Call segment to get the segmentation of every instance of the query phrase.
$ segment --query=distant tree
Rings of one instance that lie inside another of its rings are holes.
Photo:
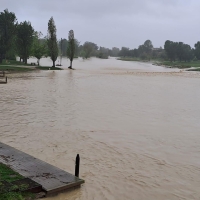
[[[48,23],[48,30],[47,41],[49,53],[49,57],[50,55],[52,62],[53,60],[53,66],[52,66],[54,69],[55,65],[55,61],[57,60],[58,54],[58,49],[57,40],[56,31],[57,31],[55,23],[53,17],[51,17]]]
[[[200,41],[199,41],[195,44],[195,48],[194,53],[197,59],[200,60]]]
[[[83,60],[86,59],[86,54],[84,50],[82,49],[80,52],[80,56],[81,56]]]
[[[115,57],[119,56],[120,49],[116,47],[113,47],[111,51],[111,56]]]
[[[182,59],[186,62],[187,61],[191,61],[194,57],[194,51],[191,47],[190,45],[186,44],[184,44],[183,47],[183,55]]]
[[[152,50],[153,46],[152,41],[150,40],[146,40],[143,45],[149,50]]]
[[[109,49],[104,47],[100,47],[100,48],[97,53],[97,57],[100,58],[104,59],[108,59],[109,55]]]
[[[180,43],[175,43],[176,47],[176,51],[177,59],[178,57],[179,61],[182,61],[186,55],[186,54],[185,50],[186,52],[185,45],[183,42],[178,42]]]
[[[42,33],[40,32],[35,32],[34,35],[33,40],[33,44],[32,55],[37,58],[38,67],[40,64],[40,60],[43,56],[47,56],[47,44],[45,39],[45,41],[41,40]]]
[[[70,30],[68,36],[68,43],[67,52],[67,56],[70,60],[70,64],[69,69],[72,69],[72,63],[74,58],[75,52],[75,46],[74,31],[72,30]]]
[[[171,41],[167,40],[165,43],[164,48],[166,53],[168,57],[171,61],[175,61],[176,57],[177,49],[177,44]]]
[[[34,30],[30,22],[25,21],[17,25],[17,39],[16,37],[17,43],[18,55],[23,58],[24,63],[27,64],[27,60],[28,58],[31,54],[32,47],[33,41]]]
[[[130,49],[126,47],[122,47],[119,53],[119,56],[124,57],[129,56],[130,55],[129,50]]]
[[[62,52],[62,56],[67,56],[67,49],[68,43],[67,39],[63,38],[65,39],[61,39],[58,43],[59,48],[60,52],[60,55]]]
[[[80,44],[80,43],[77,39],[73,40],[75,41],[75,56],[78,57],[80,53],[80,48],[79,50]]]
[[[9,12],[8,9],[7,9],[0,13],[0,64],[2,61],[3,57],[7,57],[8,52],[13,52],[14,48],[14,40],[16,28],[16,24],[17,20],[15,15],[13,12]]]
[[[98,50],[98,46],[95,44],[91,42],[86,42],[83,44],[83,48],[84,54],[83,54],[87,60],[91,55],[92,55],[92,53],[96,52]]]

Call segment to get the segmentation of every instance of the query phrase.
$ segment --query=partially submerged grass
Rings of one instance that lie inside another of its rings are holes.
[[[117,58],[117,60],[126,61],[133,61],[144,62],[148,62],[151,60],[143,60],[139,58],[131,57],[119,57],[121,58]]]
[[[64,70],[62,68],[56,67],[52,68],[54,67],[47,67],[40,66],[36,67],[36,69],[45,70]]]
[[[14,60],[2,60],[4,61],[0,64],[2,65],[21,65],[24,66],[22,65],[27,66],[31,66],[31,64],[26,64],[22,62]]]
[[[177,61],[173,62],[169,61],[165,61],[158,64],[161,65],[168,66],[170,67],[183,69],[184,68],[196,67],[200,67],[200,61],[183,62]]]
[[[200,68],[195,68],[197,69],[189,69],[186,71],[200,71]]]
[[[10,66],[11,65],[7,66],[9,65],[0,65],[0,71],[22,71],[20,72],[25,71],[30,71],[35,69],[24,67]]]

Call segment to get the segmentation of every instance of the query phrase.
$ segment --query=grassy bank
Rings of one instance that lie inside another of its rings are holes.
[[[15,65],[26,66],[33,66],[30,64],[26,64],[22,62],[14,60],[3,60],[3,61],[0,65],[12,65],[17,66]]]
[[[189,69],[186,71],[200,71],[200,68],[195,68],[197,69]]]
[[[11,183],[14,181],[20,180],[24,178],[24,177],[13,171],[13,170],[6,166],[1,163],[0,164],[0,199],[3,200],[25,200],[29,198],[30,199],[34,199],[34,195],[30,193],[20,192],[20,187],[24,187],[23,186],[13,185],[11,187],[5,186],[4,181],[9,182],[7,183]]]
[[[128,61],[132,61],[145,62],[149,62],[149,60],[143,60],[139,58],[129,57],[120,57],[122,58],[118,58],[117,60]]]
[[[200,67],[200,61],[183,62],[177,61],[173,62],[169,61],[162,61],[164,62],[160,62],[154,63],[159,66],[164,66],[174,68],[184,69],[185,68],[196,67],[194,68],[199,67]]]
[[[37,68],[35,69],[46,70],[64,70],[61,68],[57,67],[51,68],[53,67],[47,67],[39,66],[34,68]]]
[[[22,67],[20,67],[12,65],[13,66],[7,65],[0,65],[0,71],[22,71],[20,72],[25,71],[29,71],[34,70],[32,68]]]
[[[3,61],[0,65],[0,71],[4,71],[17,72],[23,72],[36,70],[40,69],[38,70],[62,70],[62,68],[56,67],[54,68],[46,66],[33,66],[30,64],[25,64],[19,61],[9,60],[7,61],[3,60]]]

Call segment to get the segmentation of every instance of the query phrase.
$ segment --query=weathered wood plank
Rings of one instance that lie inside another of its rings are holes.
[[[14,170],[23,176],[31,179],[41,185],[42,185],[43,189],[48,193],[46,194],[58,192],[60,191],[79,186],[84,183],[84,180],[78,178],[71,174],[40,160],[14,148],[0,142],[0,162],[11,167]]]

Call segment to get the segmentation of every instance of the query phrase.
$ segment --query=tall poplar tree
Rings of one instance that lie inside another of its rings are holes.
[[[53,66],[52,66],[54,69],[55,65],[55,61],[57,60],[58,54],[58,47],[57,40],[56,31],[57,31],[55,23],[53,17],[51,17],[48,23],[48,30],[47,41],[48,45],[49,55],[50,56],[52,61],[53,61]]]
[[[72,63],[74,58],[75,52],[75,46],[74,31],[72,30],[70,30],[68,36],[68,41],[67,52],[67,56],[70,60],[70,64],[69,69],[72,69]]]

